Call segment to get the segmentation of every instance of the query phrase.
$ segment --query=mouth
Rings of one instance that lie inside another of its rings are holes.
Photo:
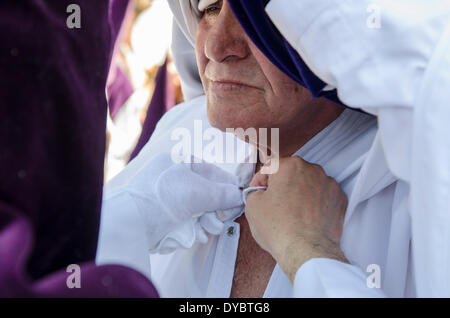
[[[210,80],[210,86],[213,91],[232,92],[246,90],[251,89],[262,90],[259,88],[239,81],[229,80]]]

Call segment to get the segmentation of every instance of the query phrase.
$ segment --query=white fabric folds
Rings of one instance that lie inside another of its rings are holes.
[[[198,72],[194,48],[197,31],[199,14],[198,7],[198,0],[168,0],[169,5],[172,10],[174,17],[172,52],[175,64],[180,77],[183,94],[186,100],[190,100],[204,94],[203,87]],[[202,1],[201,5],[206,7],[208,2]]]

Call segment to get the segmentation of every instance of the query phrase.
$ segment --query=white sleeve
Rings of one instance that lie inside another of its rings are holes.
[[[449,22],[450,10],[450,2],[438,0],[305,0],[300,1],[280,0],[271,0],[267,6],[266,11],[282,34],[297,51],[305,62],[316,75],[329,85],[338,89],[339,98],[348,106],[359,108],[378,116],[383,145],[386,150],[387,161],[394,174],[405,181],[411,179],[408,162],[412,152],[413,120],[412,108],[419,95],[427,68],[440,40],[446,38],[445,31]]]
[[[304,0],[300,1],[282,0],[271,0],[265,10],[282,34],[297,51],[305,62],[316,75],[329,85],[337,89],[339,98],[349,106],[362,109],[377,116],[379,125],[379,142],[390,171],[410,186],[409,195],[412,237],[412,253],[415,266],[414,272],[418,297],[449,297],[450,264],[450,214],[448,210],[448,194],[450,190],[450,134],[448,122],[450,115],[449,98],[450,70],[450,1],[434,0]]]
[[[147,227],[143,216],[139,211],[129,193],[124,191],[103,200],[101,219],[96,259],[96,265],[116,264],[126,266],[138,271],[150,279],[151,270],[150,265],[150,261],[148,248]]]
[[[293,297],[298,298],[375,298],[386,297],[382,290],[373,285],[368,283],[369,275],[357,266],[343,263],[335,260],[322,258],[316,258],[310,260],[301,266],[296,274],[294,282]]]

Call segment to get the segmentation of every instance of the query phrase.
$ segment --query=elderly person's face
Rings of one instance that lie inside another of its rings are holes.
[[[293,127],[301,122],[306,113],[310,112],[310,108],[316,106],[310,93],[283,73],[264,56],[248,37],[234,15],[227,1],[218,1],[206,9],[199,25],[196,43],[196,54],[200,74],[207,97],[208,111],[208,116],[212,125],[222,130],[229,128],[281,128]]]

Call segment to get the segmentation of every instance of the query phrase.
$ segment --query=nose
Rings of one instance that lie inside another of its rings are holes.
[[[238,60],[245,59],[249,54],[248,38],[246,37],[245,32],[234,15],[227,1],[223,1],[223,6],[218,16],[209,30],[205,45],[205,56],[211,61],[222,63],[231,60]]]

